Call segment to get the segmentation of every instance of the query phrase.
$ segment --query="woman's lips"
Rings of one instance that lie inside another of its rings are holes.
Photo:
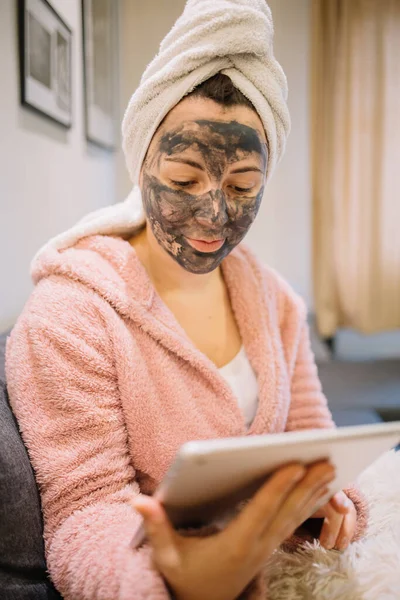
[[[187,240],[192,247],[197,250],[204,253],[210,253],[218,251],[223,245],[226,238],[218,240],[209,242],[204,240],[198,240],[186,237]]]

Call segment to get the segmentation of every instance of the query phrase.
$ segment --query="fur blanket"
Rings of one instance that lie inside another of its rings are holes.
[[[293,555],[280,550],[275,553],[268,569],[269,600],[400,600],[400,452],[389,451],[362,473],[357,484],[369,500],[370,508],[370,518],[367,533],[363,539],[352,544],[345,552],[327,551],[321,547],[317,541],[312,544],[307,543]]]

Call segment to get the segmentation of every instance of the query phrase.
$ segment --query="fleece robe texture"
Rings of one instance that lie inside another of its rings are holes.
[[[152,565],[150,545],[132,551],[130,541],[142,520],[129,503],[140,492],[151,495],[163,478],[181,444],[193,440],[272,433],[300,429],[333,427],[333,422],[321,389],[309,341],[304,303],[276,273],[262,266],[243,245],[234,250],[222,263],[223,273],[244,346],[259,383],[259,409],[248,430],[234,394],[216,367],[191,341],[158,295],[130,243],[118,237],[96,235],[79,241],[75,246],[62,250],[50,248],[37,259],[33,271],[35,288],[8,341],[6,363],[10,399],[26,443],[40,489],[44,516],[46,555],[50,576],[66,600],[164,600],[170,597],[165,582]],[[265,584],[261,574],[244,591],[241,598],[266,598]],[[359,514],[356,538],[365,526],[363,499],[354,488],[349,494],[357,506]]]

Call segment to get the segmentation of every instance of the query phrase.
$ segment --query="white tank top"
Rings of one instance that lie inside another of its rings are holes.
[[[243,345],[234,359],[226,365],[218,370],[230,386],[237,399],[239,407],[244,415],[247,428],[251,425],[256,413],[258,404],[258,384],[256,376],[251,366]]]

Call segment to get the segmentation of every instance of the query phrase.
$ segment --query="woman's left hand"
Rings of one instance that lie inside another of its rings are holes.
[[[356,510],[354,504],[346,495],[342,490],[334,495],[329,502],[320,508],[317,512],[312,515],[312,518],[323,518],[324,520],[319,539],[322,546],[329,549],[345,550],[349,545],[355,533],[357,516]]]

